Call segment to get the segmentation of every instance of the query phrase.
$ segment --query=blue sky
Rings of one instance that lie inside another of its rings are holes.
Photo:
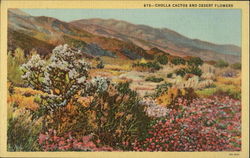
[[[219,44],[232,44],[240,46],[241,44],[241,10],[237,9],[23,9],[21,10],[34,16],[47,16],[54,17],[61,20],[68,22],[74,20],[94,18],[113,19],[122,20],[130,22],[136,24],[142,24],[147,25],[158,28],[168,28],[188,37],[194,39],[198,39]]]

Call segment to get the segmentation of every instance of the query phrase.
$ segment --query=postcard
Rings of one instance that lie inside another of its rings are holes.
[[[1,79],[1,149],[0,157],[144,157],[160,157],[229,158],[249,158],[249,21],[249,2],[243,1],[125,1],[74,1],[64,0],[58,1],[6,0],[1,2]]]

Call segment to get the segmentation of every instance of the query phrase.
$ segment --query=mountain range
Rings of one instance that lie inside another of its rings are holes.
[[[14,50],[16,47],[20,47],[24,49],[27,54],[34,48],[40,54],[45,56],[49,54],[56,45],[66,43],[79,49],[88,57],[103,56],[117,57],[131,60],[143,58],[148,59],[153,59],[155,55],[170,54],[174,56],[196,56],[201,58],[205,61],[222,59],[230,63],[240,62],[241,56],[241,48],[234,45],[221,45],[208,42],[197,39],[191,39],[180,34],[172,30],[165,28],[155,28],[144,25],[137,25],[124,21],[113,19],[84,19],[67,22],[62,21],[52,17],[40,16],[32,16],[18,9],[8,9],[8,51]]]

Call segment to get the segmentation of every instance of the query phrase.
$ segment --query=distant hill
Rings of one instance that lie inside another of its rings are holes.
[[[151,59],[156,55],[168,53],[172,55],[183,56],[198,56],[205,60],[215,60],[222,59],[231,63],[239,62],[241,57],[241,48],[233,45],[219,45],[195,39],[190,39],[166,28],[162,29],[158,29],[143,25],[136,25],[123,21],[111,19],[107,20],[101,19],[86,19],[74,21],[68,23],[55,18],[43,16],[36,17],[25,13],[17,9],[8,9],[8,49],[12,50],[18,47],[23,48],[27,53],[32,49],[37,49],[38,53],[45,55],[49,54],[54,47],[59,44],[67,43],[82,50],[82,52],[88,56],[106,56],[130,59],[138,59],[142,58]]]
[[[152,55],[150,55],[143,49],[139,47],[131,42],[122,41],[117,39],[108,38],[92,34],[88,32],[81,28],[75,26],[69,23],[64,22],[59,20],[55,18],[42,16],[36,17],[23,13],[19,10],[15,9],[9,9],[8,14],[9,19],[8,24],[8,49],[11,50],[15,49],[16,47],[20,47],[26,50],[27,53],[29,51],[33,48],[37,49],[38,53],[43,54],[47,54],[57,45],[66,43],[77,48],[81,49],[83,53],[88,54],[92,56],[104,56],[119,57],[131,59],[144,58],[152,58]],[[24,39],[23,40],[21,36],[23,35]],[[42,46],[45,49],[41,49]]]
[[[127,41],[131,41],[136,44],[146,49],[149,49],[153,47],[157,47],[163,50],[172,54],[183,56],[198,56],[206,60],[211,60],[222,59],[231,62],[235,62],[240,61],[241,53],[241,48],[237,46],[233,45],[220,45],[207,42],[196,39],[191,39],[184,36],[176,32],[166,28],[159,29],[144,25],[137,25],[133,24],[123,21],[112,19],[106,19],[108,20],[100,19],[83,19],[81,20],[72,21],[71,23],[78,27],[85,28],[85,30],[97,35],[101,35],[107,37],[111,37]]]

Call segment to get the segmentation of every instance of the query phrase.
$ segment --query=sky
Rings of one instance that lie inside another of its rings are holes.
[[[123,20],[131,23],[138,24],[142,24],[158,28],[167,28],[175,31],[183,35],[193,39],[198,39],[218,44],[232,44],[236,45],[241,46],[241,10],[237,9],[23,9],[21,10],[34,16],[47,16],[56,18],[63,21],[69,22],[74,20],[94,18],[111,19]]]

